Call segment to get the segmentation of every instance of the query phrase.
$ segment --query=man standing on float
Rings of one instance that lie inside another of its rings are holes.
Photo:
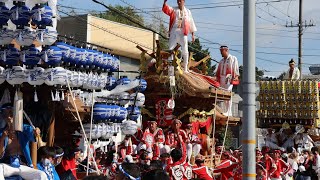
[[[220,52],[222,56],[222,60],[220,61],[216,72],[216,76],[217,80],[220,84],[221,87],[229,91],[232,91],[233,85],[237,85],[239,82],[239,75],[240,77],[238,62],[237,58],[229,53],[229,49],[227,45],[222,45],[220,48]],[[232,116],[232,108],[231,110],[232,105],[232,101],[230,100],[223,103],[224,106],[223,108],[225,111],[223,114],[226,116]]]
[[[188,34],[191,33],[192,35],[192,42],[194,42],[195,38],[194,34],[197,30],[190,10],[185,7],[185,0],[177,0],[178,7],[177,8],[173,8],[166,4],[167,0],[164,0],[162,11],[169,16],[170,16],[169,33],[169,50],[173,50],[178,42],[181,46],[182,50],[182,55],[184,63],[183,64],[184,71],[187,72],[188,70],[188,61],[189,57],[188,46]]]

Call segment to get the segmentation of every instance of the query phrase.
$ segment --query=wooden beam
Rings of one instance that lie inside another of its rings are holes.
[[[207,55],[206,57],[199,61],[193,64],[191,67],[196,67],[200,65],[201,63],[205,63],[209,58],[210,60],[210,55]]]

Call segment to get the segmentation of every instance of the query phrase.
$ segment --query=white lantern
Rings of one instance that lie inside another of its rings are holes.
[[[75,71],[69,71],[72,73],[71,77],[71,81],[69,81],[71,87],[78,87],[79,73]]]
[[[5,69],[4,68],[0,66],[0,84],[4,83],[5,79],[6,81],[6,76]]]
[[[67,71],[67,79],[69,83],[70,87],[74,87],[72,83],[73,81],[73,72],[69,70],[65,70]]]
[[[51,72],[52,72],[52,76],[54,84],[57,85],[66,85],[67,83],[66,84],[67,78],[67,73],[66,69],[65,69],[61,67],[55,67],[57,68],[53,68]]]
[[[145,95],[141,93],[137,93],[136,95],[136,93],[132,93],[130,96],[130,103],[128,104],[133,105],[134,105],[134,104],[135,102],[135,105],[135,106],[140,107],[142,107],[144,105],[145,101]],[[136,102],[133,101],[135,101],[135,100],[136,97]]]
[[[84,81],[83,84],[83,88],[86,89],[91,89],[92,87],[92,82],[93,74],[91,73],[87,74],[85,74],[85,78],[82,80]]]
[[[48,2],[48,0],[31,0],[36,4],[43,4]]]
[[[121,131],[124,133],[122,134],[129,135],[133,135],[137,132],[138,126],[136,122],[135,121],[127,120],[128,121],[123,121],[123,123],[121,125]]]
[[[79,87],[83,86],[84,82],[88,79],[86,79],[87,77],[85,73],[79,72],[78,73],[78,82],[77,87]]]
[[[7,69],[7,76],[6,80],[9,84],[14,85],[18,85],[22,84],[27,81],[27,76],[25,72],[25,69],[23,67],[19,66],[14,66],[10,69]]]
[[[119,96],[120,101],[119,99],[119,101],[120,105],[124,106],[125,105],[128,103],[129,103],[130,94],[127,92],[122,92]]]
[[[15,38],[17,43],[22,46],[28,46],[32,45],[35,39],[36,35],[36,31],[29,27],[25,27],[24,29],[20,30],[16,30],[15,34],[16,34]]]
[[[42,45],[48,45],[50,46],[56,42],[58,35],[57,30],[52,27],[47,27],[47,28],[43,33],[43,41]]]
[[[36,86],[42,85],[43,84],[45,80],[44,76],[45,74],[45,70],[43,68],[39,67],[34,67],[33,69],[27,70],[28,79],[28,83],[31,85]]]
[[[57,67],[55,68],[50,68],[46,70],[46,76],[45,83],[50,86],[57,85],[66,85],[67,77],[67,73],[66,69],[65,69],[61,67]]]
[[[13,41],[14,37],[14,33],[15,35],[14,31],[6,28],[4,28],[0,30],[0,45],[5,45],[9,44]]]
[[[45,84],[49,86],[53,86],[54,84],[52,78],[52,72],[51,74],[52,68],[47,68],[49,69],[46,69],[44,74],[45,78]]]

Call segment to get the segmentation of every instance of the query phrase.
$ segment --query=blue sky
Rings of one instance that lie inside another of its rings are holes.
[[[256,11],[256,34],[257,56],[256,64],[258,68],[266,71],[265,74],[268,75],[277,76],[288,69],[288,61],[293,57],[297,62],[298,46],[298,28],[285,28],[286,23],[298,24],[299,7],[298,0],[285,0],[281,2],[264,3],[272,0],[257,0]],[[198,29],[197,35],[210,41],[200,40],[206,48],[210,48],[211,57],[220,61],[221,57],[218,46],[209,42],[215,42],[228,45],[232,49],[231,54],[236,55],[241,65],[242,63],[243,55],[238,52],[243,50],[242,44],[243,6],[236,6],[243,3],[241,0],[186,0],[186,7],[211,7],[215,5],[216,8],[198,9],[191,10]],[[313,64],[320,63],[320,23],[320,8],[318,0],[305,0],[303,7],[303,17],[308,23],[311,19],[316,26],[307,28],[304,32],[303,41],[303,62],[306,63],[303,67],[303,74],[309,74],[308,64]],[[75,7],[79,9],[75,10],[78,13],[83,13],[89,10],[101,11],[105,10],[103,7],[94,3],[90,0],[59,0],[60,5]],[[154,8],[161,7],[163,2],[162,0],[123,0],[140,9]],[[104,4],[121,5],[126,5],[120,0],[104,0]],[[145,18],[147,22],[151,22],[152,17],[146,14],[142,14]],[[155,15],[160,16],[167,22],[168,18],[160,12]],[[177,0],[168,0],[168,4],[175,6]],[[228,7],[217,7],[216,6],[225,6],[232,5]],[[62,9],[66,11],[71,9]]]

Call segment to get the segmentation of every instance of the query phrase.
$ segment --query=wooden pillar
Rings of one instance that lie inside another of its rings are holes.
[[[31,148],[31,155],[32,163],[34,168],[37,169],[37,164],[36,166],[37,162],[37,142],[31,142],[31,146],[30,144]]]
[[[51,119],[50,124],[48,131],[47,146],[48,146],[52,147],[54,144],[55,127],[55,107],[53,104],[53,111]]]

